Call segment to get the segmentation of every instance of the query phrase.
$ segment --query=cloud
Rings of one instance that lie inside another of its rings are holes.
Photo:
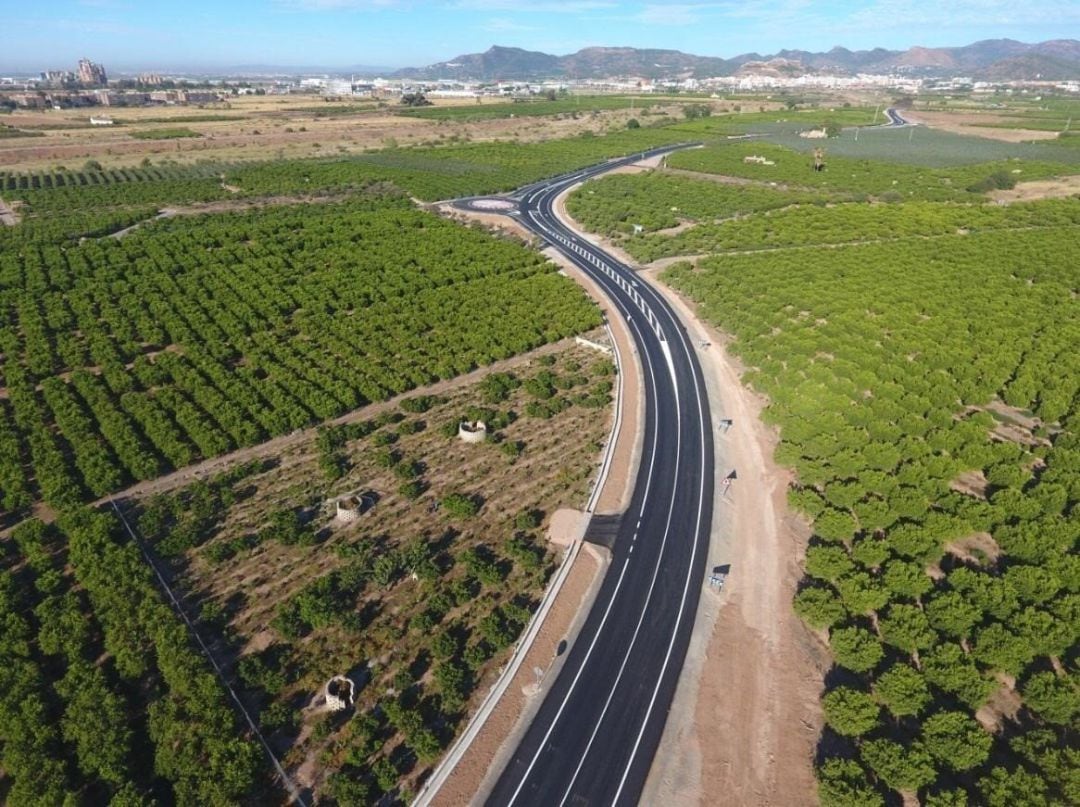
[[[288,10],[305,11],[336,11],[394,9],[414,5],[406,0],[276,0],[276,4],[280,7]]]
[[[1062,2],[1055,0],[1036,2],[1025,2],[1021,0],[951,0],[947,3],[928,4],[911,0],[876,0],[846,18],[844,25],[854,27],[869,25],[881,27],[925,26],[929,28],[938,27],[997,26],[1028,26],[1044,24],[1065,25],[1080,23],[1080,6],[1074,2]]]
[[[509,11],[523,13],[554,13],[577,14],[594,11],[608,10],[617,7],[617,3],[606,0],[568,0],[564,2],[552,1],[528,2],[528,0],[456,0],[450,4],[451,8],[473,11]]]
[[[697,3],[681,3],[667,4],[654,3],[646,5],[634,16],[634,20],[646,25],[684,26],[696,24],[700,21],[702,12],[712,11],[717,8],[717,4]]]
[[[529,32],[538,30],[536,27],[516,22],[512,20],[503,18],[496,18],[488,20],[483,26],[485,30],[493,32]]]

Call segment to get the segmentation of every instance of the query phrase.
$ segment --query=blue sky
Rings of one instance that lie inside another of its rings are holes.
[[[501,44],[563,55],[591,45],[673,48],[701,55],[729,57],[746,52],[770,53],[783,48],[826,50],[837,44],[852,48],[966,45],[979,39],[1005,37],[1031,42],[1057,38],[1080,38],[1080,2],[1069,0],[753,0],[718,2],[617,2],[613,0],[191,0],[182,2],[153,0],[1,0],[4,45],[0,53],[0,72],[69,68],[83,55],[115,69],[209,67],[243,64],[419,66]]]

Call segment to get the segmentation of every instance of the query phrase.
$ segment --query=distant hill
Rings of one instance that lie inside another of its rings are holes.
[[[698,56],[675,50],[592,47],[562,57],[518,48],[494,46],[484,53],[464,55],[425,67],[400,70],[393,75],[398,78],[480,80],[598,79],[616,76],[634,76],[644,78],[700,77],[732,75],[741,72],[776,72],[779,67],[785,75],[905,71],[917,75],[962,75],[997,80],[1042,78],[1047,80],[1080,79],[1080,41],[1065,39],[1028,44],[1008,39],[983,40],[963,47],[943,48],[913,47],[903,51],[880,49],[854,51],[838,46],[826,52],[785,50],[769,55],[749,53],[727,58]]]

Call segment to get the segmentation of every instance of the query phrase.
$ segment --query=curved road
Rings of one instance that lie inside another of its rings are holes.
[[[885,113],[889,120],[888,123],[881,125],[891,127],[900,127],[912,125],[911,122],[902,117],[896,108],[886,108]]]
[[[691,342],[666,302],[630,269],[562,224],[552,211],[555,197],[577,182],[636,160],[673,150],[670,146],[530,186],[516,193],[517,207],[511,215],[551,244],[600,285],[627,322],[642,363],[646,408],[643,449],[632,501],[622,517],[594,516],[585,539],[609,546],[614,557],[594,605],[557,678],[489,798],[490,805],[535,805],[545,807],[636,804],[662,733],[688,645],[707,562],[714,488],[711,422],[702,373]],[[478,199],[458,203],[472,207]]]

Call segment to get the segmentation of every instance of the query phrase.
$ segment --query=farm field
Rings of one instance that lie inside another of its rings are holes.
[[[1080,163],[1079,157],[1060,147],[1068,144],[1073,138],[1033,142],[1010,142],[978,136],[984,131],[967,129],[959,133],[932,126],[919,126],[912,128],[871,128],[858,131],[846,130],[822,143],[799,137],[791,131],[764,131],[764,137],[770,142],[804,152],[810,151],[817,145],[823,145],[830,156],[877,161],[887,164],[903,164],[941,168],[993,161],[1020,159],[1024,161],[1062,163],[1074,166]]]
[[[583,136],[537,143],[526,149],[512,142],[454,144],[437,147],[392,148],[361,155],[323,159],[204,163],[193,166],[153,165],[113,170],[92,163],[80,171],[42,171],[0,172],[0,195],[6,200],[21,203],[28,214],[70,212],[74,210],[115,211],[120,207],[153,201],[160,205],[286,194],[311,195],[350,191],[377,181],[390,182],[415,197],[427,201],[510,190],[533,181],[681,139],[677,133],[660,128],[618,132],[603,137]]]
[[[247,461],[170,493],[119,503],[183,597],[183,605],[275,751],[300,785],[338,803],[402,802],[451,740],[530,615],[554,564],[542,537],[547,518],[557,507],[583,505],[594,473],[597,450],[608,434],[614,365],[596,351],[573,347],[548,353],[444,394],[415,396],[362,419],[320,430],[282,454]],[[61,517],[58,527],[27,520],[3,544],[0,596],[8,616],[0,640],[4,668],[0,715],[12,803],[61,802],[65,794],[94,803],[266,803],[279,801],[268,764],[154,584],[148,566],[111,511],[76,510]],[[330,676],[348,674],[357,686],[356,710],[336,715],[314,704]],[[460,420],[482,417],[491,425],[490,439],[467,445],[456,437]],[[334,521],[336,499],[359,495],[364,511],[353,524]]]
[[[532,154],[511,143],[388,150],[359,159],[148,165],[5,173],[0,195],[15,211],[16,224],[0,228],[0,530],[0,597],[10,617],[0,635],[4,683],[0,704],[5,796],[14,803],[269,803],[282,797],[268,761],[159,587],[141,550],[166,568],[202,638],[294,777],[329,801],[403,803],[452,740],[535,607],[555,563],[543,530],[555,508],[584,505],[609,425],[614,366],[599,353],[563,346],[523,362],[512,357],[598,327],[601,313],[556,267],[521,244],[426,213],[410,196],[456,195],[466,188],[506,187],[653,144],[664,135],[643,130],[540,144]],[[351,720],[305,708],[335,673],[349,673],[359,687]],[[183,486],[159,477],[215,456],[219,475]],[[333,523],[333,498],[357,492],[365,511],[352,527]],[[487,420],[494,435],[479,446],[459,443],[455,429],[462,418]],[[145,543],[133,541],[106,503],[91,511],[84,505],[113,494]],[[465,388],[452,379],[501,359],[516,365]],[[441,391],[392,406],[378,403],[434,382]],[[168,492],[140,500],[122,492],[140,481]],[[287,449],[274,455],[260,444],[283,435]],[[346,421],[301,435],[346,413]],[[377,403],[369,420],[356,410]]]
[[[672,106],[676,113],[679,109],[679,98],[650,96],[637,97],[621,96],[576,96],[551,100],[542,99],[481,104],[462,103],[453,105],[423,107],[400,111],[401,116],[434,120],[480,120],[523,117],[542,117],[558,115],[578,115],[607,110],[648,110],[658,105]],[[681,103],[694,103],[697,99],[684,99]]]
[[[1076,304],[1080,201],[1077,196],[993,205],[994,185],[1043,176],[1071,179],[1077,167],[1045,158],[1061,150],[1038,148],[1039,161],[977,162],[919,151],[892,162],[836,158],[832,138],[823,178],[811,171],[810,156],[770,143],[727,144],[671,155],[666,169],[596,179],[572,194],[566,207],[575,218],[643,262],[666,258],[661,278],[698,305],[699,314],[731,337],[727,348],[745,369],[742,381],[768,401],[763,417],[780,434],[775,459],[795,472],[788,503],[811,522],[803,579],[794,594],[794,609],[832,654],[821,704],[825,723],[814,762],[822,805],[949,804],[1062,804],[1076,802],[1077,649],[1080,632],[1076,507],[1080,373],[1073,346],[1080,338]],[[722,751],[704,766],[722,770],[738,754]],[[763,155],[776,165],[742,162],[750,154]],[[943,141],[958,144],[970,139],[945,134]],[[704,714],[724,703],[697,704]]]
[[[17,111],[0,119],[0,168],[41,170],[74,169],[91,159],[111,168],[137,166],[144,160],[185,164],[357,155],[393,146],[427,146],[505,140],[529,143],[623,130],[633,116],[644,126],[678,120],[679,103],[666,102],[646,111],[636,100],[632,111],[626,98],[606,97],[579,111],[551,112],[510,117],[512,104],[503,101],[449,105],[441,103],[418,110],[425,114],[417,118],[394,99],[355,103],[323,101],[317,96],[245,96],[205,108],[187,107],[124,108],[115,110],[113,126],[90,126],[88,110]],[[197,137],[138,139],[139,131],[184,128],[196,133]]]
[[[835,660],[823,699],[827,728],[819,743],[819,796],[823,804],[885,804],[889,798],[918,796],[925,803],[1069,803],[1076,800],[1073,727],[1079,710],[1075,665],[1080,587],[1076,561],[1077,438],[1074,432],[1080,374],[1073,345],[1080,337],[1075,301],[1077,228],[1073,224],[1028,232],[977,232],[951,238],[713,257],[671,267],[664,278],[701,305],[702,314],[735,337],[730,348],[749,369],[743,381],[769,397],[765,415],[781,432],[777,459],[796,471],[789,502],[813,520],[813,533],[795,609],[828,642]]]
[[[934,162],[888,162],[878,159],[872,150],[860,157],[844,156],[841,140],[804,141],[800,151],[791,146],[760,142],[736,142],[685,151],[668,156],[666,164],[672,168],[821,190],[879,195],[891,192],[899,197],[942,201],[972,198],[969,187],[995,173],[1004,172],[1017,181],[1077,172],[1069,163],[1066,152],[1056,148],[1029,146],[1038,151],[1039,158],[1016,161],[1011,158],[972,160],[970,149],[966,159],[949,162],[945,152],[937,153]],[[812,172],[812,157],[804,152],[820,146],[826,149],[826,171]],[[877,138],[889,134],[883,131],[858,141],[860,147],[869,142],[888,147],[888,142],[877,143]],[[746,157],[764,157],[773,164],[746,161]],[[961,141],[969,138],[945,135],[950,139]],[[923,137],[927,132],[908,129]],[[955,142],[956,148],[963,148],[963,142]]]
[[[180,491],[124,505],[144,536],[169,561],[191,611],[202,615],[206,634],[222,637],[215,647],[285,761],[303,785],[345,803],[368,803],[386,791],[404,802],[460,728],[476,697],[484,692],[531,613],[553,566],[542,532],[548,516],[560,506],[583,506],[607,434],[614,367],[603,355],[579,346],[553,352],[449,393],[411,398],[370,418],[327,429],[263,464],[256,462]],[[333,674],[348,674],[359,686],[356,712],[338,716],[306,707]],[[474,446],[457,439],[458,422],[483,417],[494,436]],[[364,511],[353,524],[334,520],[334,500],[351,494],[361,498]]]
[[[56,507],[99,497],[135,481],[280,434],[441,378],[447,378],[597,325],[599,311],[544,259],[522,248],[416,210],[399,196],[376,188],[342,203],[271,208],[247,212],[160,220],[121,239],[100,239],[66,249],[37,244],[0,257],[0,300],[7,318],[0,332],[5,360],[0,416],[6,446],[0,478],[5,511],[21,511],[40,497]],[[409,233],[407,258],[402,256],[402,232]]]
[[[739,143],[673,154],[666,161],[671,169],[611,176],[592,181],[568,199],[568,211],[588,228],[608,236],[636,259],[645,262],[676,256],[913,238],[944,237],[990,229],[1036,228],[1075,224],[1080,210],[1072,200],[1035,201],[1003,207],[990,204],[989,195],[1012,193],[1001,189],[1015,187],[1019,197],[1036,176],[1059,177],[1064,197],[1076,167],[1059,163],[1015,161],[935,168],[829,158],[825,172],[813,172],[810,157],[776,145]],[[743,162],[746,156],[762,157],[774,163]]]

